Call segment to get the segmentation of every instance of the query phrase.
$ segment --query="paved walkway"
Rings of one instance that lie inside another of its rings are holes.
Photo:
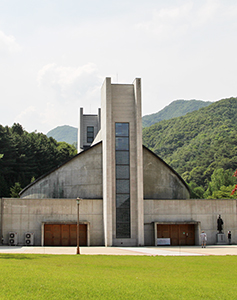
[[[205,248],[201,248],[200,246],[173,246],[163,247],[165,246],[157,247],[97,247],[80,247],[80,253],[83,255],[136,255],[159,256],[189,256],[212,255],[237,255],[237,245],[210,245]],[[30,247],[24,246],[0,246],[0,253],[5,253],[44,254],[61,254],[72,255],[76,254],[76,247],[48,247],[34,246]]]

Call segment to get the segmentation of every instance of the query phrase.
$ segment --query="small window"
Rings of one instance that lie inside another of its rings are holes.
[[[87,126],[87,143],[92,143],[94,139],[94,127],[92,126]]]

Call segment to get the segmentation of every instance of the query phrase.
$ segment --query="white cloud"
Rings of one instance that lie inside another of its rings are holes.
[[[152,11],[150,13],[149,21],[144,21],[136,24],[136,28],[145,32],[150,35],[151,34],[160,40],[174,38],[176,39],[188,33],[192,32],[193,29],[197,29],[201,27],[206,27],[214,21],[215,23],[223,14],[230,14],[229,7],[215,0],[207,0],[209,1],[201,2],[197,5],[195,1],[189,1],[181,5],[177,5],[160,9],[155,9]],[[236,11],[236,6],[233,6],[232,8],[234,12]]]
[[[100,90],[103,78],[99,76],[96,65],[92,63],[88,63],[82,66],[77,67],[67,66],[61,66],[55,63],[45,65],[39,70],[37,80],[40,91],[44,94],[48,93],[47,98],[43,100],[44,104],[41,109],[40,116],[41,123],[43,128],[47,126],[51,129],[56,126],[65,124],[69,124],[73,126],[77,126],[78,118],[78,108],[83,106],[85,113],[96,112],[100,104]]]
[[[26,130],[28,130],[28,128],[31,128],[31,132],[32,130],[36,130],[38,128],[33,129],[30,125],[35,122],[36,123],[40,118],[40,114],[36,107],[31,105],[27,107],[16,116],[14,120],[15,123],[19,123],[23,125],[23,128],[26,124],[27,126]]]
[[[49,88],[55,91],[56,97],[56,101],[60,101],[62,98],[67,100],[74,101],[82,99],[86,99],[90,98],[93,94],[95,89],[99,88],[101,84],[101,80],[96,67],[93,63],[89,63],[85,65],[80,67],[69,67],[59,66],[55,64],[49,64],[44,66],[38,73],[38,83],[40,87],[45,88]]]
[[[175,6],[168,8],[163,8],[159,10],[154,10],[150,13],[152,14],[149,21],[143,22],[136,25],[137,29],[142,30],[148,33],[148,34],[152,34],[161,39],[168,38],[171,36],[176,36],[184,33],[188,29],[187,24],[190,20],[190,14],[193,6],[191,2],[190,2],[180,6]]]
[[[95,5],[91,11],[91,4],[83,2],[83,9],[78,1],[72,6],[66,2],[62,5],[44,6],[39,9],[27,6],[27,10],[18,11],[22,8],[22,2],[18,5],[16,14],[6,5],[5,10],[1,8],[0,13],[1,24],[5,26],[0,33],[0,54],[1,59],[0,78],[1,82],[0,101],[3,103],[0,112],[1,123],[12,124],[16,119],[21,117],[21,123],[28,130],[38,129],[46,132],[56,126],[65,124],[77,126],[78,107],[83,107],[86,113],[96,113],[100,103],[100,89],[105,76],[112,77],[112,81],[130,83],[136,77],[141,77],[143,85],[143,114],[156,112],[177,98],[190,99],[216,100],[236,94],[235,73],[237,66],[236,54],[237,48],[236,30],[237,4],[235,0],[222,1],[218,0],[181,0],[159,1],[149,0],[145,1],[137,0],[136,5],[123,1],[118,3],[118,10],[110,3],[110,8],[103,2],[98,10]],[[24,49],[16,55],[1,55],[19,50],[18,39]]]
[[[20,50],[20,46],[19,45],[16,41],[14,36],[11,35],[7,36],[4,32],[0,30],[0,52],[3,53],[11,53],[18,52]]]

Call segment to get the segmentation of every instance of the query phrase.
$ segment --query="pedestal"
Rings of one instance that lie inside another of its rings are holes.
[[[228,243],[226,243],[225,234],[223,233],[217,233],[216,236],[216,242],[217,240],[216,244],[219,245],[224,245]]]

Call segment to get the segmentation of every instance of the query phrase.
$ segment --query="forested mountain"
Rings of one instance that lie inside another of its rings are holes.
[[[215,102],[209,106],[187,114],[187,115],[169,120],[165,120],[143,129],[143,143],[173,167],[183,178],[190,186],[195,197],[214,197],[215,193],[218,189],[223,190],[222,197],[225,196],[224,189],[226,192],[226,197],[229,198],[231,187],[235,183],[235,179],[232,175],[237,166],[237,124],[236,120],[237,112],[237,98],[230,98]]]
[[[213,102],[208,101],[194,100],[177,100],[175,101],[174,101],[159,112],[149,115],[143,116],[142,121],[142,126],[144,127],[148,127],[154,124],[163,120],[167,120],[185,115],[190,112],[195,111],[203,107],[205,107],[211,104]]]
[[[63,142],[63,141],[72,145],[73,144],[74,146],[77,141],[77,133],[78,129],[74,127],[67,125],[62,125],[64,126],[59,126],[51,130],[47,133],[47,137],[52,137],[59,142]]]
[[[207,102],[199,100],[178,100],[174,101],[159,112],[149,115],[143,116],[142,121],[143,127],[147,127],[152,125],[158,122],[163,120],[167,120],[172,118],[182,116],[190,112],[197,110],[202,107],[205,107],[211,104],[213,102],[207,101]],[[59,142],[64,141],[75,146],[77,145],[77,128],[67,125],[62,125],[64,126],[59,126],[49,131],[47,134],[48,137],[52,137]]]
[[[76,151],[75,147],[64,142],[58,142],[51,137],[49,139],[45,134],[35,132],[29,133],[23,129],[20,124],[15,124],[11,127],[4,127],[0,125],[0,197],[7,197],[12,196],[16,197],[18,192],[27,185],[35,178],[37,178],[75,155]]]

